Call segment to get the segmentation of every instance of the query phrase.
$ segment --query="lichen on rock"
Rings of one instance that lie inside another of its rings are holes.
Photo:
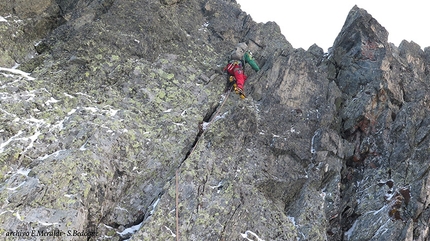
[[[315,44],[307,50],[293,48],[281,33],[277,23],[255,23],[235,1],[208,0],[78,1],[40,1],[36,4],[24,1],[0,3],[0,42],[2,47],[0,56],[0,201],[0,235],[8,241],[31,232],[41,233],[36,239],[89,240],[174,240],[176,236],[187,240],[425,240],[430,219],[428,193],[429,123],[428,87],[429,50],[406,40],[397,47],[387,41],[388,31],[363,9],[352,8],[339,35],[327,54]],[[242,100],[233,92],[226,91],[227,77],[222,71],[230,51],[238,42],[247,42],[261,68],[257,74],[245,65],[247,98]]]

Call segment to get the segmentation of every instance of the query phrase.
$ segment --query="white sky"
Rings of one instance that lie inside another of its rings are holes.
[[[430,1],[426,0],[391,1],[387,0],[236,0],[237,3],[241,5],[241,9],[251,16],[254,21],[265,23],[269,21],[274,21],[279,25],[283,34],[290,43],[296,48],[300,48],[308,49],[311,45],[315,43],[326,51],[333,43],[340,31],[350,10],[356,5],[364,9],[376,19],[389,33],[389,37],[388,41],[398,46],[402,40],[413,41],[421,46],[422,50],[426,47],[430,46],[430,15],[429,11]]]

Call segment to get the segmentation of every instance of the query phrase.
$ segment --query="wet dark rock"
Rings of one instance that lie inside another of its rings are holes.
[[[398,47],[388,42],[388,31],[363,9],[354,6],[328,54],[315,44],[307,50],[293,48],[281,33],[277,23],[256,23],[233,1],[210,0],[78,1],[28,1],[0,2],[0,15],[7,21],[0,21],[0,73],[2,113],[0,117],[0,194],[1,200],[0,233],[3,237],[17,231],[63,232],[64,240],[171,240],[178,234],[186,240],[427,240],[430,219],[429,204],[430,165],[428,161],[430,140],[429,85],[429,48],[423,49],[413,42],[403,41]],[[262,70],[256,73],[245,65],[248,80],[245,89],[249,97],[242,100],[235,94],[226,92],[226,77],[222,72],[228,54],[235,43],[247,42]],[[75,231],[84,234],[80,236],[64,235]]]

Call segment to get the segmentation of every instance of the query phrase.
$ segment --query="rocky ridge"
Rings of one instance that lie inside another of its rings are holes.
[[[356,6],[352,8],[339,35],[328,53],[315,45],[306,50],[292,48],[275,23],[257,24],[233,1],[217,0],[69,1],[24,1],[0,3],[0,80],[1,84],[0,161],[0,196],[2,203],[0,219],[0,235],[10,240],[73,240],[174,240],[178,232],[180,240],[427,240],[429,236],[429,139],[430,124],[428,94],[430,50],[404,40],[398,47],[388,42],[388,32],[370,14]],[[246,87],[249,96],[245,101],[225,91],[226,76],[221,72],[229,52],[236,42],[247,41],[261,69],[257,74],[246,69],[249,78]]]

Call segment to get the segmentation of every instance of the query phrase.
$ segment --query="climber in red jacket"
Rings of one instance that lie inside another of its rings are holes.
[[[230,82],[236,81],[233,86],[236,93],[239,94],[242,99],[246,97],[244,90],[244,85],[247,78],[244,72],[244,66],[247,62],[255,71],[259,71],[260,69],[259,67],[252,57],[252,53],[248,50],[248,46],[244,43],[240,43],[236,45],[236,49],[231,53],[230,57],[230,61],[224,69],[230,75],[229,78]]]

